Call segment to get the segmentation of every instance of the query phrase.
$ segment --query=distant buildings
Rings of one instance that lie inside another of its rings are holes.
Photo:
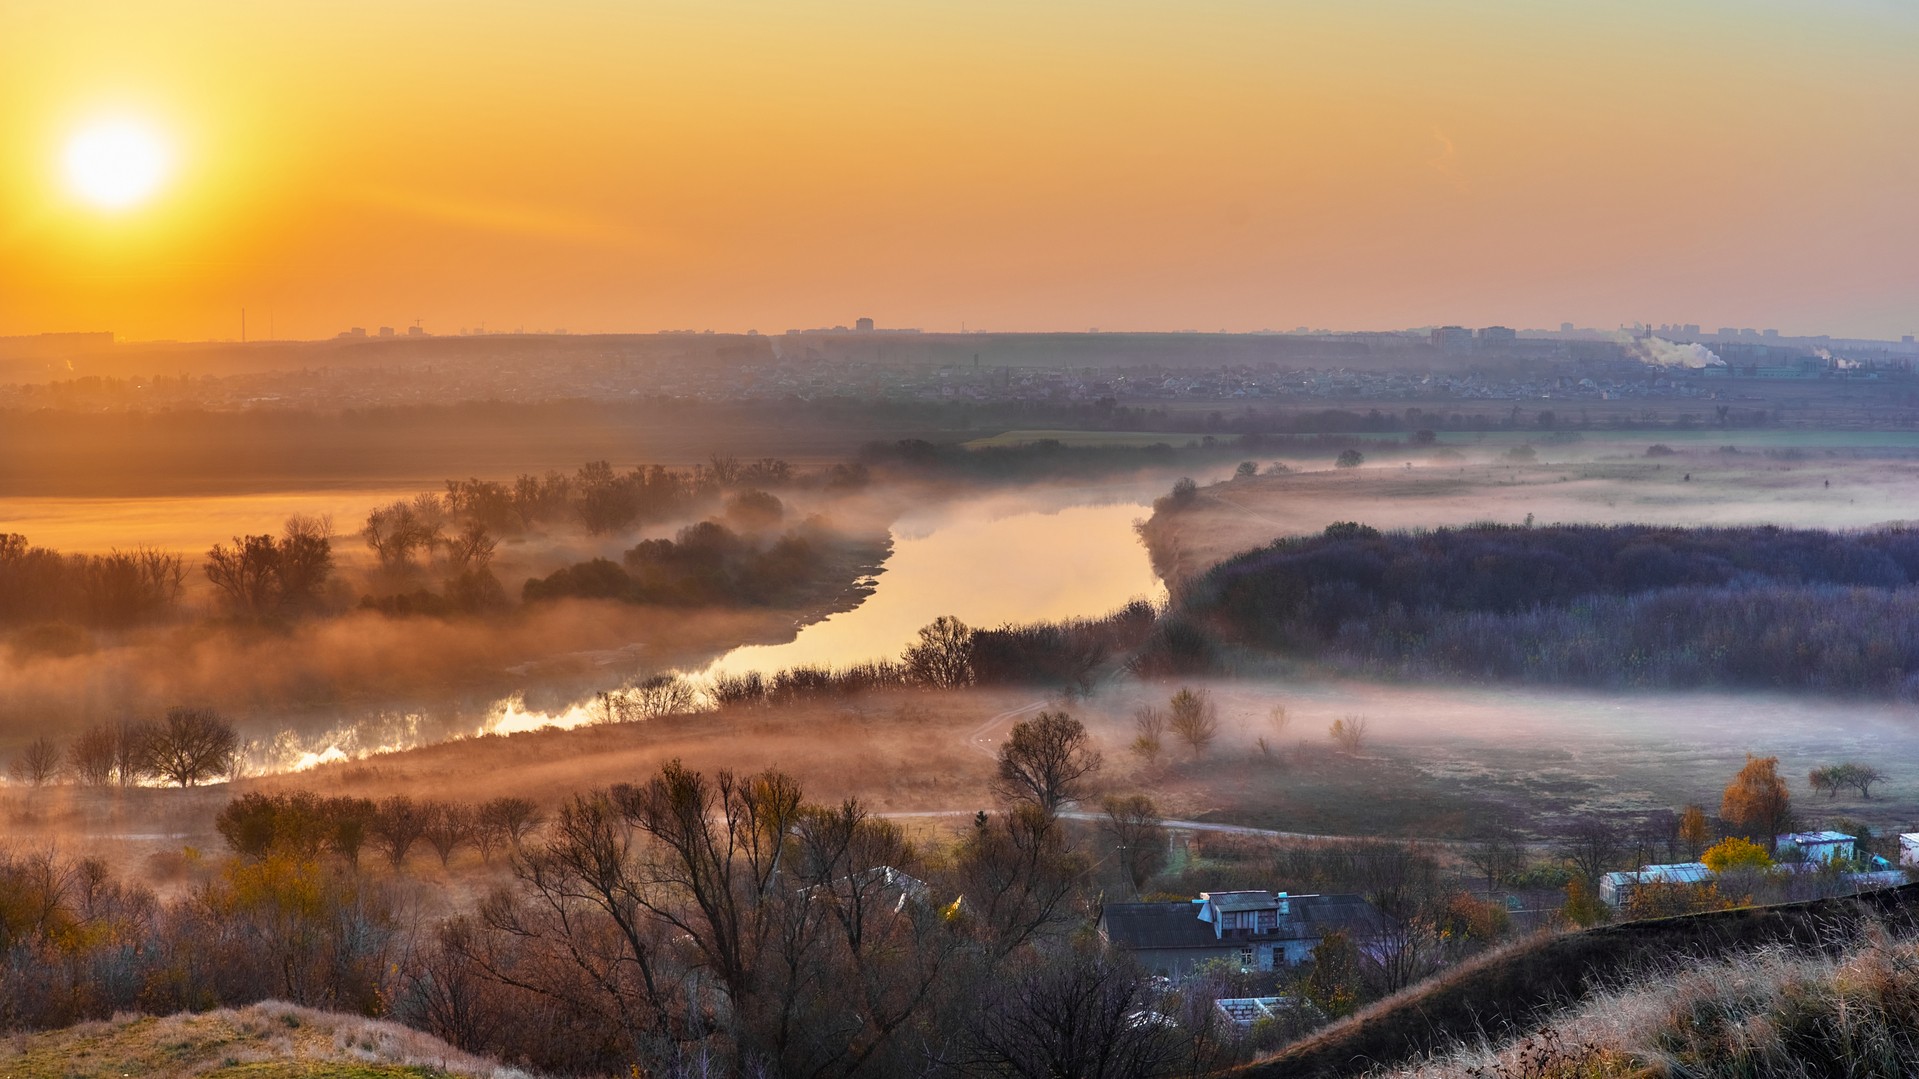
[[[1432,330],[1430,340],[1432,345],[1444,352],[1459,353],[1471,351],[1475,338],[1472,330],[1459,326],[1443,326]]]
[[[869,317],[861,317],[856,320],[854,329],[858,332],[872,332],[875,327],[875,323],[873,319]]]
[[[1776,836],[1775,847],[1781,860],[1802,860],[1814,863],[1827,863],[1835,861],[1849,861],[1855,857],[1855,837],[1835,831],[1791,832]],[[1801,857],[1795,858],[1792,854],[1795,850]]]
[[[1514,329],[1502,326],[1489,326],[1478,331],[1478,341],[1482,347],[1496,348],[1509,346],[1517,342],[1518,336]]]
[[[1144,968],[1178,978],[1190,972],[1195,965],[1211,960],[1227,960],[1249,970],[1277,970],[1306,961],[1322,937],[1334,931],[1345,932],[1361,947],[1385,925],[1384,916],[1360,895],[1290,895],[1283,891],[1202,892],[1197,900],[1107,904],[1099,922],[1099,935],[1109,947],[1130,952]]]

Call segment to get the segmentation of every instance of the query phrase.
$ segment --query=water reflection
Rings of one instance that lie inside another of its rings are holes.
[[[789,644],[741,647],[716,660],[704,673],[770,672],[801,665],[839,665],[897,656],[919,628],[941,615],[951,614],[971,625],[983,627],[1104,614],[1135,598],[1162,599],[1165,588],[1153,573],[1132,525],[1151,511],[1144,503],[1132,502],[1010,513],[996,517],[987,503],[965,504],[904,519],[893,530],[895,546],[873,593],[859,607],[806,627]]]

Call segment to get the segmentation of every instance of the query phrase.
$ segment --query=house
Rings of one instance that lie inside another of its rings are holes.
[[[1791,832],[1775,837],[1776,859],[1782,861],[1797,860],[1800,855],[1806,862],[1821,863],[1852,860],[1855,855],[1855,837],[1835,831]]]
[[[1599,884],[1599,898],[1609,906],[1620,907],[1630,901],[1634,889],[1646,884],[1672,884],[1695,885],[1706,883],[1715,879],[1715,875],[1704,863],[1685,863],[1645,865],[1634,871],[1618,871],[1608,873],[1601,877]]]
[[[1129,951],[1145,969],[1179,978],[1208,960],[1227,960],[1249,970],[1274,970],[1305,962],[1322,937],[1334,931],[1345,932],[1361,946],[1385,924],[1384,916],[1359,895],[1291,895],[1285,891],[1202,892],[1197,900],[1109,904],[1103,912],[1098,927],[1101,938],[1109,947]]]
[[[1919,866],[1919,833],[1904,833],[1899,836],[1899,865],[1904,866]]]

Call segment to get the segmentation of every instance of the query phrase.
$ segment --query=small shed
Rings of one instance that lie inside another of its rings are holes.
[[[1792,860],[1794,850],[1800,853],[1807,862],[1826,863],[1836,861],[1850,861],[1855,855],[1855,836],[1830,830],[1788,833],[1777,836],[1775,842],[1779,860]]]

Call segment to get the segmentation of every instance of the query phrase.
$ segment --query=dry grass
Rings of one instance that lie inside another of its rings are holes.
[[[269,1079],[400,1079],[404,1077],[457,1076],[478,1079],[527,1079],[525,1072],[465,1054],[428,1035],[390,1022],[329,1013],[273,1001],[247,1007],[165,1017],[123,1017],[0,1041],[0,1074],[21,1079],[116,1079],[129,1075]]]
[[[1680,965],[1664,973],[1633,980],[1600,994],[1517,1043],[1462,1046],[1443,1059],[1392,1074],[1402,1079],[1580,1079],[1616,1076],[1684,1076],[1702,1079],[1743,1079],[1763,1076],[1892,1079],[1919,1073],[1919,940],[1895,938],[1881,930],[1869,932],[1836,956],[1772,947],[1718,961]]]

